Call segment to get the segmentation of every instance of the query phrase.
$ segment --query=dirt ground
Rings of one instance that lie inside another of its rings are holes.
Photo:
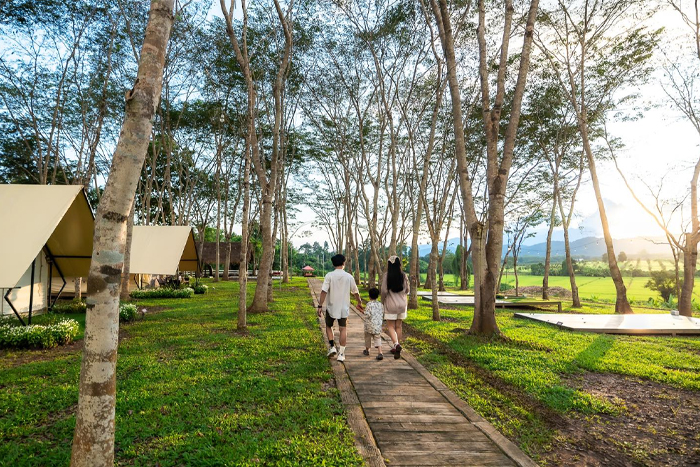
[[[404,324],[404,336],[409,336],[429,342],[449,358],[453,364],[467,368],[488,384],[537,415],[547,426],[556,432],[549,451],[540,453],[540,463],[552,466],[589,466],[594,467],[643,466],[669,466],[700,467],[700,392],[680,389],[650,381],[613,374],[583,373],[562,380],[567,386],[579,389],[612,401],[627,408],[618,415],[600,415],[590,416],[556,413],[519,389],[501,380],[430,337]],[[512,439],[517,445],[519,439]]]
[[[587,418],[579,416],[566,418],[566,424],[559,428],[561,442],[555,444],[553,451],[544,456],[555,465],[606,466],[700,466],[700,393],[671,387],[654,382],[612,374],[586,373],[564,380],[567,385],[610,400],[622,401],[627,410],[618,416],[603,415]]]

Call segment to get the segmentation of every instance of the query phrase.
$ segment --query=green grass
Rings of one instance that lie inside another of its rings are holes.
[[[635,377],[700,392],[700,338],[645,337],[619,336],[562,331],[551,325],[514,318],[511,310],[497,310],[497,322],[506,339],[487,340],[467,335],[473,316],[473,309],[441,310],[443,321],[434,323],[429,305],[421,303],[420,310],[409,310],[407,324],[423,334],[407,340],[407,345],[430,370],[506,435],[516,438],[525,451],[536,456],[552,442],[553,433],[545,424],[546,412],[565,414],[576,413],[585,416],[603,413],[618,413],[626,409],[617,402],[599,398],[578,390],[567,383],[568,377],[585,372],[611,373]],[[610,306],[595,305],[584,308],[584,312],[611,312]],[[469,371],[469,365],[474,365],[478,371]],[[467,362],[466,368],[459,360]]]
[[[305,280],[295,279],[289,286],[275,287],[277,298],[271,313],[249,315],[249,333],[236,333],[237,283],[210,284],[209,293],[188,300],[168,299],[139,300],[139,305],[169,307],[163,312],[146,314],[145,319],[123,327],[117,371],[116,465],[290,465],[362,465],[362,460],[355,450],[338,392],[335,388]],[[0,363],[0,464],[18,466],[68,465],[69,461],[78,391],[80,353],[75,352],[33,353],[4,352]]]
[[[591,277],[579,276],[576,280],[579,291],[579,295],[582,299],[614,301],[617,296],[612,278]],[[624,277],[624,281],[627,288],[627,296],[630,301],[646,301],[650,298],[659,299],[661,294],[644,287],[651,277]],[[542,286],[543,276],[534,276],[518,272],[519,287],[536,286]],[[560,287],[571,290],[569,276],[550,276],[548,282],[550,287]],[[454,287],[457,283],[454,274],[445,274],[445,287]],[[511,269],[508,274],[503,276],[502,283],[508,283],[515,287],[515,279]],[[700,287],[696,287],[693,294],[696,300],[700,301]],[[425,274],[421,274],[421,281],[425,281]]]

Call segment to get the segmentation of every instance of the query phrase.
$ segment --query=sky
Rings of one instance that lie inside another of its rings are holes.
[[[669,194],[688,193],[692,168],[698,157],[700,137],[696,131],[679,113],[669,106],[657,80],[638,90],[644,103],[652,103],[653,107],[645,111],[640,119],[632,121],[609,121],[608,128],[611,134],[621,139],[625,148],[618,153],[619,164],[636,193],[647,203],[651,202],[645,182],[654,188],[665,175],[664,190]],[[597,165],[601,188],[613,238],[631,238],[641,236],[662,236],[663,232],[652,219],[637,203],[630,194],[612,162],[599,161]],[[571,240],[589,236],[602,237],[602,228],[595,196],[589,176],[577,195],[576,215],[570,233]],[[315,215],[309,208],[303,206],[289,231],[293,234],[291,241],[297,247],[304,243],[317,241],[322,244],[329,239],[327,233],[314,225]],[[668,10],[656,15],[650,27],[666,27],[666,38],[688,34],[677,12]],[[535,244],[546,240],[548,225],[542,225],[533,230],[534,236],[525,240],[524,244]],[[220,16],[219,1],[213,1],[210,15]],[[555,240],[563,240],[563,230],[557,227],[554,234]],[[459,233],[455,229],[449,237],[457,237]],[[420,240],[427,244],[427,237]],[[240,7],[235,13],[240,14]]]

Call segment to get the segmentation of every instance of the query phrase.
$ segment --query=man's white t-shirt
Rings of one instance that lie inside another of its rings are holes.
[[[322,288],[327,294],[324,305],[329,315],[335,319],[345,318],[349,316],[350,298],[350,294],[359,293],[357,286],[352,275],[346,272],[342,269],[336,269],[325,276]]]

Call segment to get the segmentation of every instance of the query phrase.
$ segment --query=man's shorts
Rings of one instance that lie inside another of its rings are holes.
[[[331,317],[328,312],[329,311],[326,311],[325,316],[325,322],[327,327],[331,328],[336,320],[336,319]],[[338,319],[337,319],[339,328],[340,327],[346,327],[347,318],[340,318]]]

